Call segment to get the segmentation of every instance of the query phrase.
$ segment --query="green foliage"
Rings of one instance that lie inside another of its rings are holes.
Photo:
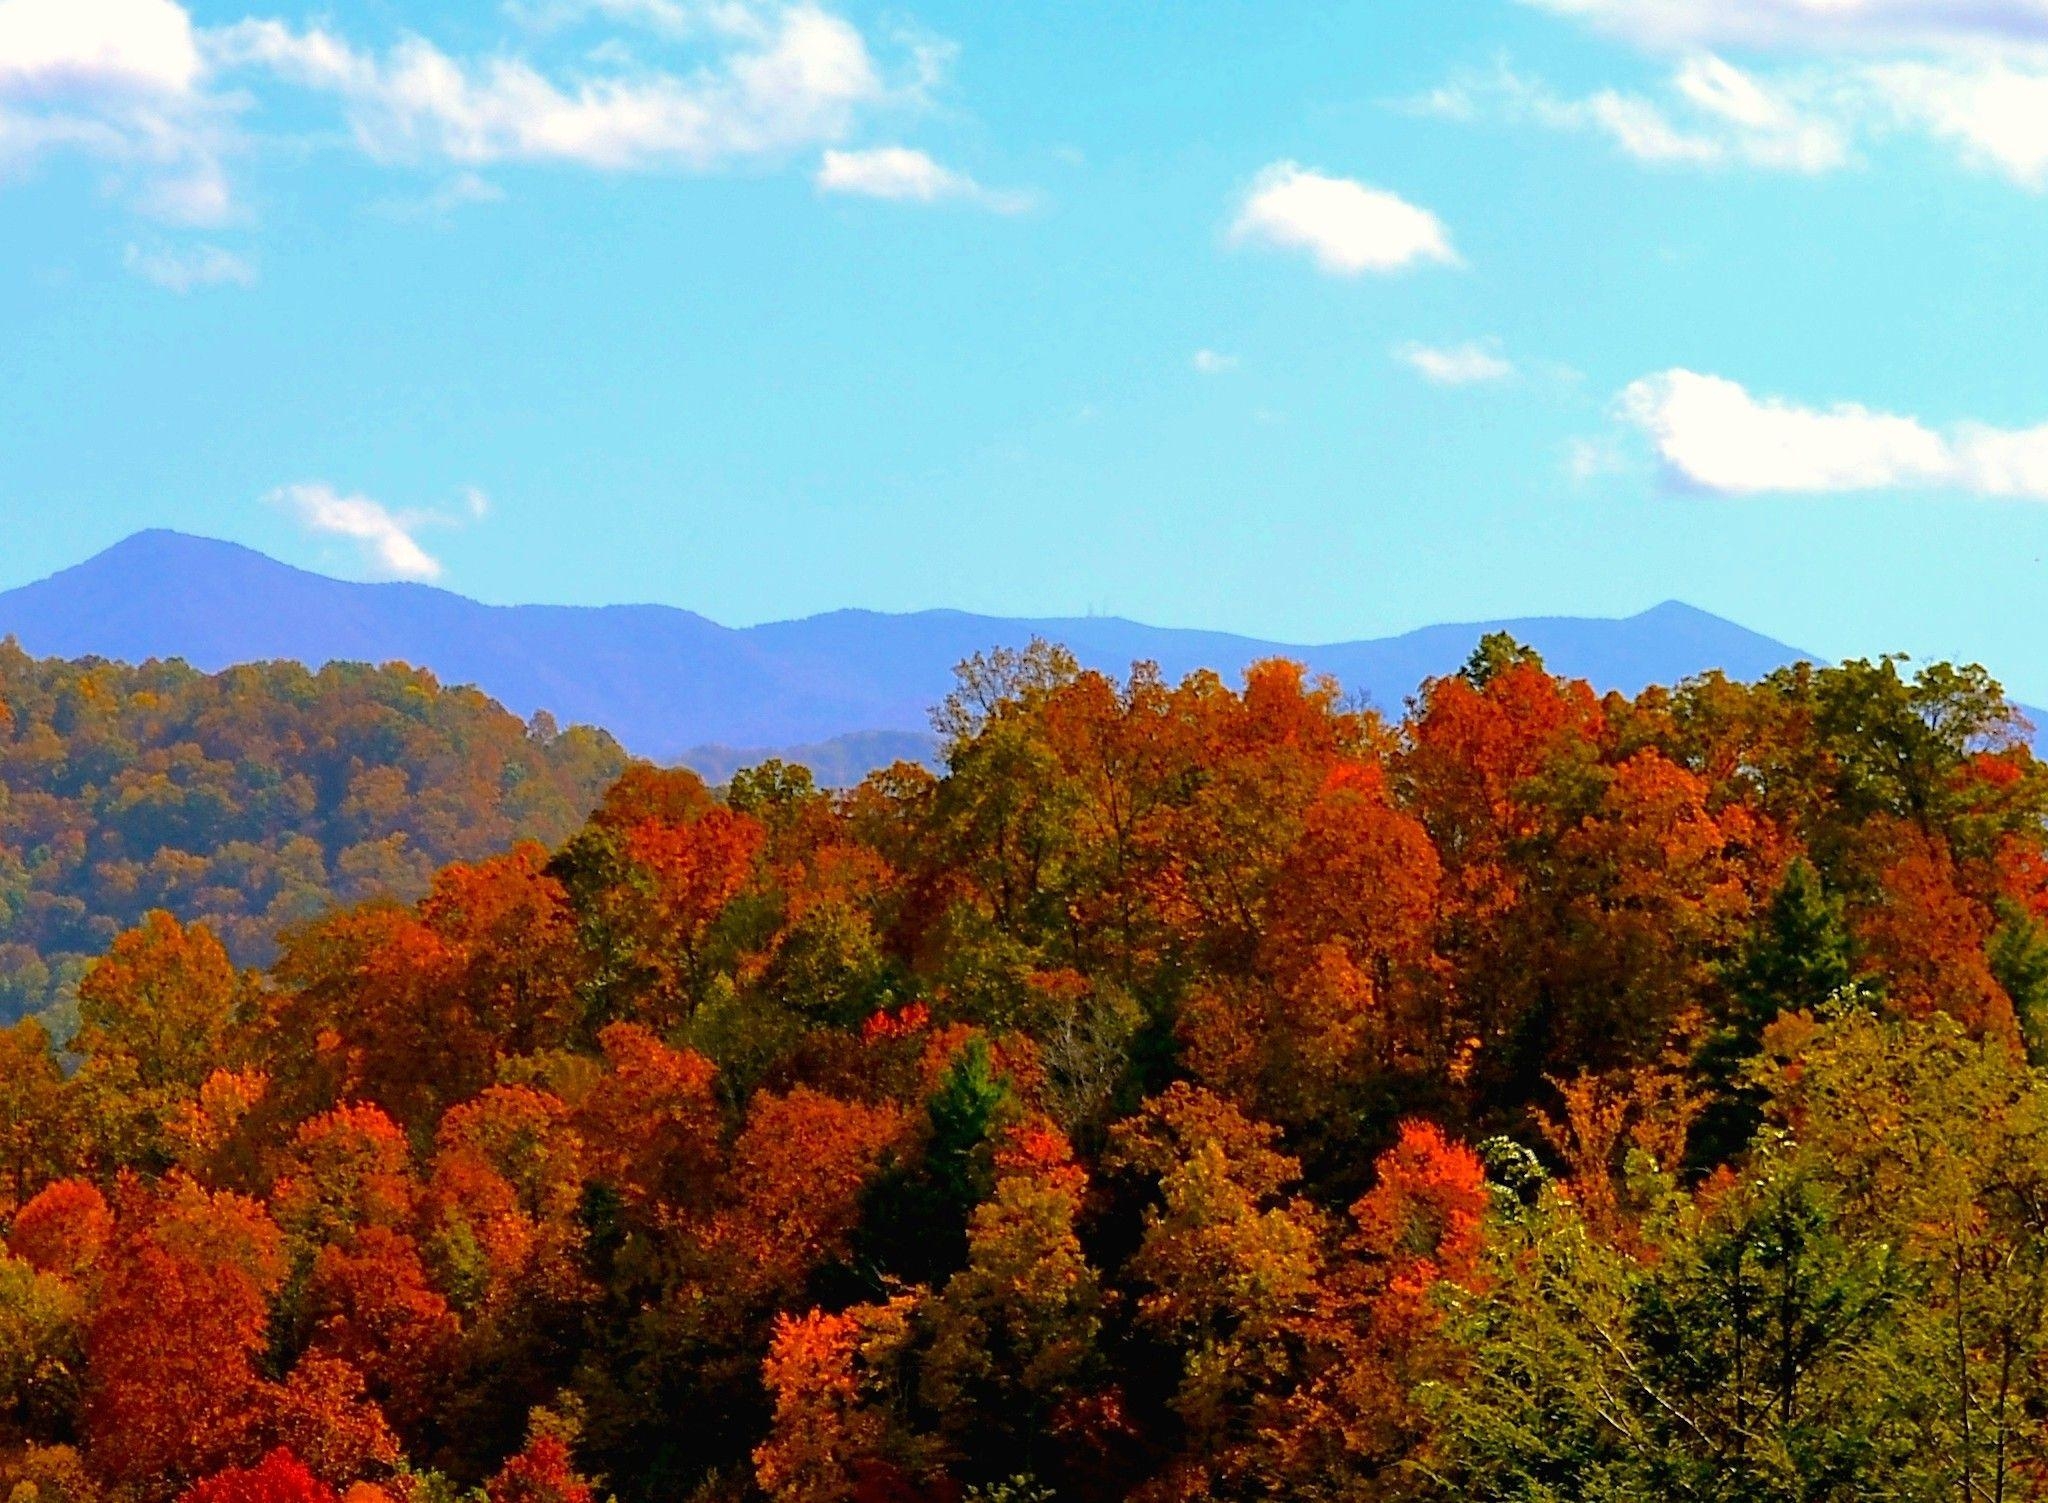
[[[1058,1496],[1053,1490],[1040,1486],[1029,1475],[1021,1475],[999,1482],[977,1485],[969,1488],[963,1496],[967,1503],[1057,1503]]]
[[[937,1187],[964,1211],[981,1201],[990,1186],[989,1141],[992,1131],[1015,1100],[1008,1082],[997,1073],[987,1038],[978,1035],[970,1039],[952,1062],[926,1106],[932,1129],[926,1162]]]
[[[964,1265],[968,1251],[969,1215],[994,1187],[993,1134],[1019,1107],[1012,1084],[998,1071],[986,1037],[975,1033],[957,1052],[923,1107],[928,1126],[922,1156],[895,1164],[869,1189],[856,1260],[871,1276],[937,1285]]]
[[[1493,632],[1484,635],[1460,671],[1460,675],[1475,688],[1483,691],[1499,674],[1516,667],[1544,668],[1543,658],[1537,650],[1522,643],[1507,632]]]
[[[1818,872],[1804,857],[1794,859],[1751,932],[1745,950],[1729,978],[1726,1013],[1700,1046],[1695,1066],[1716,1091],[1716,1098],[1701,1117],[1692,1143],[1695,1165],[1723,1163],[1747,1144],[1761,1120],[1761,1098],[1742,1078],[1745,1067],[1760,1051],[1765,1031],[1782,1013],[1818,1010],[1852,985],[1854,970],[1844,902],[1826,893]]]
[[[817,787],[810,768],[773,759],[754,766],[740,769],[733,774],[725,789],[726,802],[731,808],[760,818],[771,827],[787,823],[800,816],[805,809],[818,807],[826,797]]]
[[[2048,928],[2017,904],[2005,899],[1997,905],[1999,920],[1986,949],[1992,974],[2011,999],[2029,1059],[2037,1066],[2048,1066]]]
[[[62,1438],[85,1378],[81,1343],[85,1303],[78,1290],[16,1258],[0,1253],[0,1439],[12,1433],[49,1441]]]
[[[239,667],[209,677],[174,661],[129,667],[92,659],[74,663],[29,658],[9,641],[0,645],[0,1020],[60,1005],[76,966],[155,908],[208,924],[242,965],[268,961],[278,932],[340,903],[384,894],[416,898],[434,871],[450,861],[483,859],[526,837],[557,844],[575,830],[626,758],[601,732],[524,725],[475,690],[446,688],[422,670],[338,664],[313,672],[285,663]]]
[[[2042,1416],[2020,1399],[2021,1374],[2048,1353],[2048,1266],[2039,1189],[2048,1183],[2048,1095],[2001,1043],[1971,1041],[1947,1022],[1900,1026],[1848,1007],[1803,1041],[1797,1071],[1769,1071],[1768,1127],[1734,1181],[1695,1201],[1673,1190],[1627,1244],[1596,1236],[1571,1199],[1546,1187],[1530,1205],[1504,1197],[1491,1278],[1453,1300],[1471,1365],[1427,1396],[1442,1429],[1431,1475],[1442,1499],[1934,1499],[2019,1496],[2043,1453]]]

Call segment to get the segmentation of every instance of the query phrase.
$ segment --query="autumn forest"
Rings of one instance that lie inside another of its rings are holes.
[[[2023,720],[1981,670],[1872,660],[1602,697],[1498,635],[1392,717],[1283,662],[1171,683],[1141,665],[1119,683],[1049,645],[973,658],[936,716],[944,767],[901,765],[840,791],[773,761],[714,786],[401,668],[191,670],[0,656],[0,1489],[4,1503],[1190,1503],[1194,1500],[1579,1503],[1986,1503],[2048,1498],[2048,786]]]

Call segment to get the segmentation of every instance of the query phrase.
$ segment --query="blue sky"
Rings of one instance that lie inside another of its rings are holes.
[[[739,0],[378,0],[322,11],[243,0],[0,0],[0,586],[44,575],[146,525],[223,536],[350,577],[424,576],[485,600],[668,601],[737,624],[851,605],[1043,615],[1094,611],[1306,641],[1376,635],[1434,621],[1549,612],[1622,614],[1675,596],[1831,655],[1892,650],[1984,660],[2025,696],[2048,696],[2048,0],[1379,0],[1352,6],[1223,0],[1097,4]]]

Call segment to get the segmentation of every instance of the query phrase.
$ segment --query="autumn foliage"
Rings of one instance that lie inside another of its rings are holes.
[[[280,931],[333,905],[384,895],[415,899],[441,865],[490,857],[524,838],[555,844],[570,835],[627,762],[611,738],[582,728],[561,731],[544,715],[528,726],[475,690],[445,687],[423,670],[335,663],[315,673],[289,663],[246,665],[208,676],[175,661],[142,665],[33,659],[0,639],[0,1017],[1,1022],[63,1004],[84,963],[155,908],[207,926],[239,964],[268,962]]]
[[[2042,1498],[2048,1466],[2048,990],[2048,782],[1997,688],[1976,671],[1862,663],[1603,697],[1496,638],[1390,722],[1284,662],[1171,684],[1144,667],[1119,684],[1046,647],[974,660],[941,713],[947,770],[898,767],[836,794],[775,763],[712,790],[685,772],[629,767],[579,826],[552,820],[602,755],[538,732],[463,742],[466,770],[393,782],[360,739],[416,713],[420,753],[472,711],[421,679],[341,670],[290,680],[310,706],[262,733],[181,670],[61,669],[0,657],[0,916],[52,956],[93,953],[61,1040],[33,1021],[0,1035],[0,1490],[13,1503],[739,1503],[1125,1499]],[[238,849],[203,852],[247,771],[316,835],[272,809]],[[223,874],[291,851],[307,878],[254,913]],[[118,794],[53,793],[58,722]],[[35,834],[36,870],[10,876],[14,831]]]

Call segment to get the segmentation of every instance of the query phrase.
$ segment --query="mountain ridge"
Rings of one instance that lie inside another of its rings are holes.
[[[853,737],[898,751],[928,730],[928,709],[949,689],[953,666],[973,653],[1043,637],[1064,642],[1086,665],[1122,674],[1133,661],[1155,661],[1170,679],[1204,666],[1230,677],[1261,657],[1291,656],[1392,711],[1427,677],[1457,668],[1482,633],[1506,629],[1544,653],[1556,670],[1623,693],[1716,668],[1746,679],[1812,655],[1674,599],[1623,619],[1547,616],[1427,626],[1394,637],[1314,644],[1277,642],[1229,632],[1153,626],[1119,617],[1001,618],[947,608],[900,614],[854,608],[735,629],[678,606],[489,605],[428,584],[347,582],[284,563],[243,545],[160,529],[135,534],[83,562],[0,595],[0,631],[43,657],[180,658],[208,672],[251,660],[410,662],[451,683],[473,683],[523,716],[544,709],[562,721],[601,725],[637,754],[667,761],[718,761],[790,747],[830,759],[829,747]]]

